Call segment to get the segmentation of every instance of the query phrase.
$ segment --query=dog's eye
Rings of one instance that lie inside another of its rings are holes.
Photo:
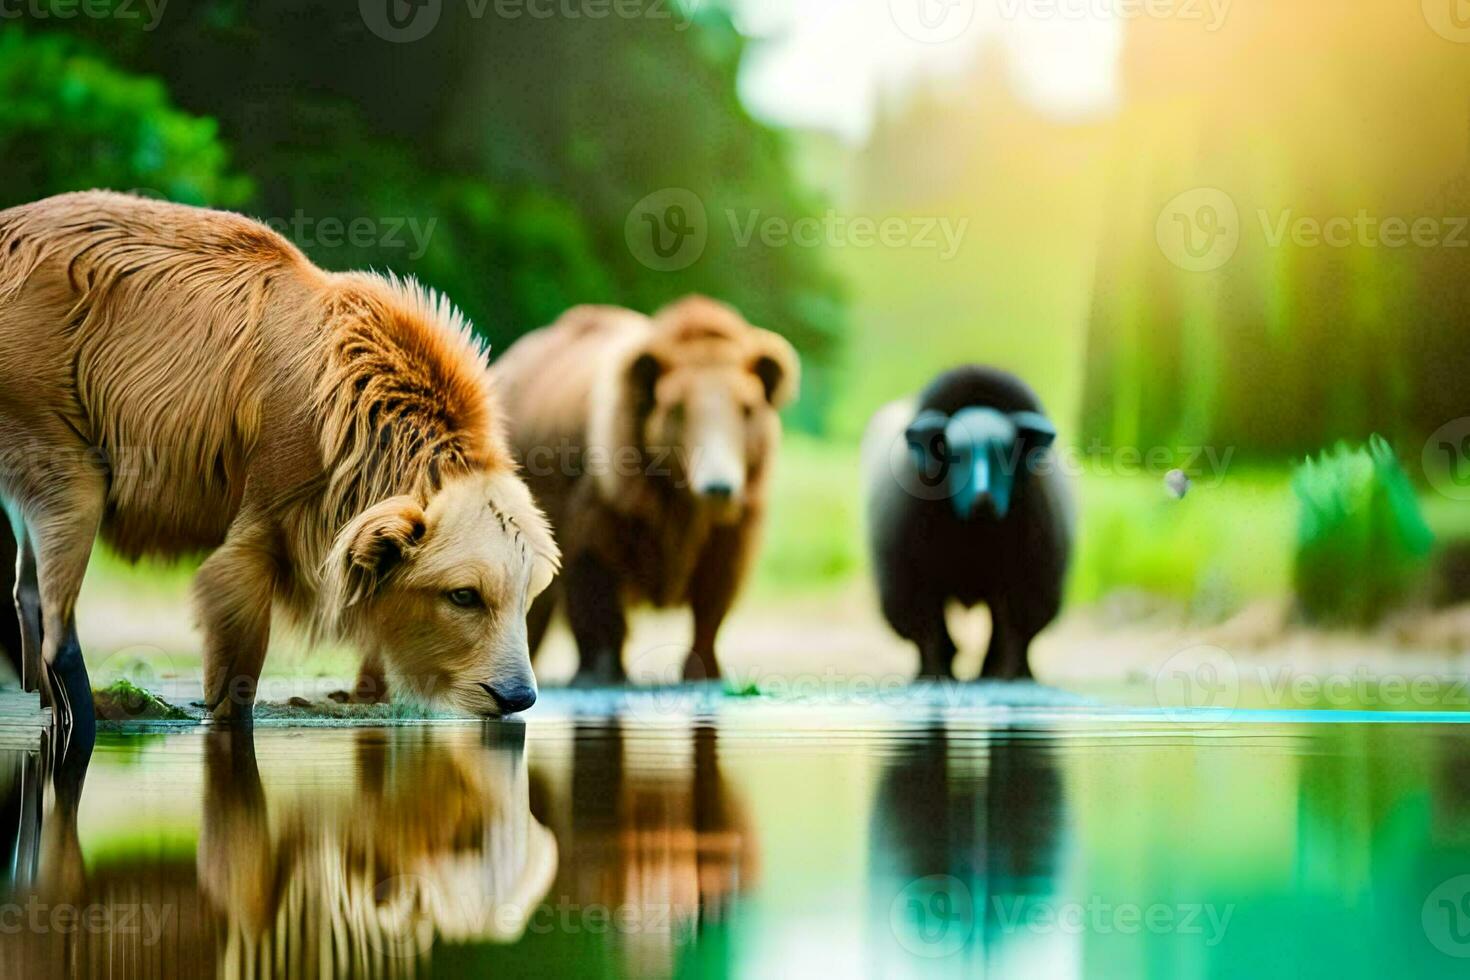
[[[451,604],[463,608],[478,608],[483,607],[484,603],[478,591],[472,588],[460,588],[446,592],[446,597]]]

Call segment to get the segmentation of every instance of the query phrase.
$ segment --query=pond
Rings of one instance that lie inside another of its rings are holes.
[[[0,976],[571,975],[1286,977],[1466,976],[1470,956],[1470,730],[1449,714],[1412,720],[1344,712],[1239,713],[1226,719],[1029,698],[812,706],[755,698],[670,694],[633,697],[550,691],[524,721],[312,728],[259,726],[254,733],[189,727],[103,732],[86,764],[49,764],[54,750],[0,752],[6,899],[0,903]]]

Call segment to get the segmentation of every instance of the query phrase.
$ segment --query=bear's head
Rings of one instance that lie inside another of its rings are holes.
[[[799,362],[793,347],[776,333],[751,326],[732,308],[701,297],[689,297],[657,313],[648,336],[618,359],[616,368],[624,408],[618,415],[629,420],[634,430],[626,435],[640,448],[646,474],[690,495],[717,523],[738,520],[753,487],[757,485],[781,435],[778,411],[795,397],[799,382]]]
[[[511,472],[475,472],[449,480],[423,504],[411,496],[392,497],[369,508],[348,523],[335,540],[326,566],[325,589],[341,632],[365,648],[381,651],[393,684],[426,700],[442,700],[476,715],[497,716],[529,708],[537,694],[527,637],[526,615],[532,600],[549,585],[558,568],[559,554],[545,520],[524,484]]]

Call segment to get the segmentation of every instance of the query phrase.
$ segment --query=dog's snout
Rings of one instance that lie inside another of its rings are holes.
[[[534,686],[514,683],[497,686],[482,682],[480,686],[491,696],[503,714],[511,714],[529,709],[537,701],[537,692]]]

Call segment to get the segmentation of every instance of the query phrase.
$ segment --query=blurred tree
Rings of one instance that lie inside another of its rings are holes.
[[[191,116],[173,107],[161,82],[119,71],[100,60],[76,52],[77,45],[61,37],[30,34],[15,25],[0,30],[0,157],[5,163],[5,181],[0,182],[0,209],[60,192],[101,187],[150,193],[193,204],[231,206],[243,203],[252,194],[249,180],[228,173],[228,155],[213,118]]]
[[[324,245],[320,234],[297,242],[329,269],[368,264],[418,276],[453,297],[497,348],[577,302],[613,302],[648,311],[693,290],[733,303],[753,321],[785,333],[809,360],[808,384],[797,421],[815,428],[823,416],[826,365],[835,353],[844,313],[841,287],[820,249],[739,241],[733,231],[756,213],[793,220],[822,211],[822,203],[798,189],[786,136],[750,118],[736,96],[736,78],[743,45],[726,12],[696,3],[697,17],[670,0],[614,4],[592,17],[592,7],[545,7],[556,16],[536,16],[528,5],[447,2],[414,7],[434,25],[422,38],[401,44],[368,27],[357,4],[325,0],[208,0],[183,10],[171,6],[152,31],[102,21],[70,22],[130,68],[163,76],[182,106],[220,116],[223,131],[260,190],[249,210],[304,227],[328,220],[416,218],[421,229],[434,224],[422,250],[383,244]],[[649,194],[684,187],[701,199],[708,230],[708,245],[688,267],[665,273],[642,264],[624,235],[630,210]]]
[[[1348,13],[1324,0],[1304,0],[1289,11],[1266,5],[1232,10],[1230,30],[1201,36],[1182,24],[1145,18],[1132,24],[1123,62],[1125,94],[1092,302],[1083,411],[1084,437],[1108,445],[1233,445],[1243,457],[1302,456],[1320,446],[1381,431],[1416,467],[1424,437],[1449,420],[1469,414],[1470,331],[1467,279],[1470,153],[1465,121],[1470,99],[1470,62],[1415,20],[1366,6]],[[1223,194],[1229,201],[1220,218],[1239,239],[1233,253],[1196,269],[1170,238],[1170,218],[1188,220],[1193,241],[1207,244],[1213,231],[1203,223]],[[1393,245],[1390,220],[1408,228],[1420,219],[1431,223],[1435,242],[1422,245],[1402,234]],[[1304,31],[1331,20],[1331,43],[1303,47]]]

